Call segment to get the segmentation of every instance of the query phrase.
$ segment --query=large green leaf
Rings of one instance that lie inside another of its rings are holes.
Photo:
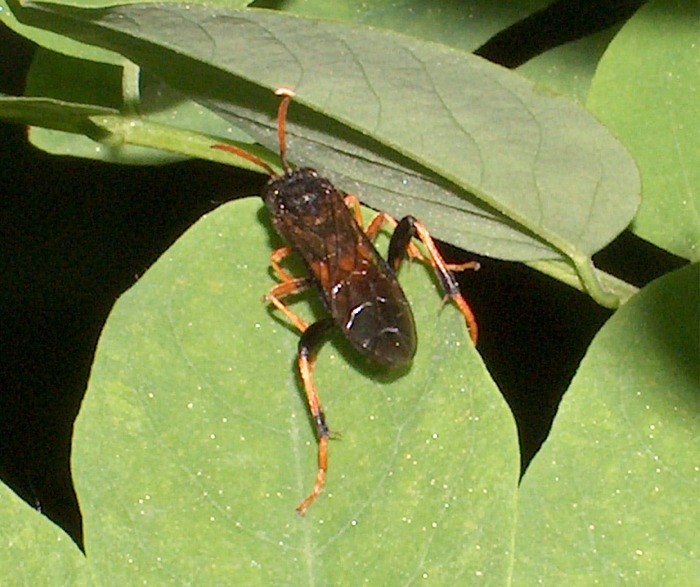
[[[516,496],[518,462],[514,426],[507,409],[470,344],[460,315],[450,306],[438,310],[440,295],[428,270],[420,264],[407,264],[400,274],[416,313],[421,343],[411,370],[391,375],[359,365],[340,339],[321,350],[316,378],[331,426],[343,436],[332,442],[328,490],[301,520],[293,510],[314,479],[316,445],[294,364],[298,336],[264,307],[261,297],[275,281],[266,272],[269,253],[277,243],[257,202],[248,200],[225,206],[200,221],[118,302],[103,335],[74,436],[73,470],[85,525],[86,560],[63,533],[2,487],[0,491],[0,519],[7,546],[2,563],[4,584],[101,584],[286,584],[407,583],[428,579],[438,585],[486,583],[497,585],[568,584],[691,585],[700,572],[695,511],[700,481],[698,460],[700,271],[696,264],[649,285],[609,321],[595,339],[559,411],[550,437],[531,465]],[[294,307],[309,318],[311,310],[300,300]]]
[[[281,4],[275,0],[257,0],[252,7],[280,9],[285,12],[313,18],[323,18],[383,28],[428,41],[436,41],[467,52],[473,52],[495,35],[536,12],[548,7],[552,3],[545,0],[515,0],[508,2],[494,2],[486,0],[442,0],[438,2],[426,2],[422,0],[407,0],[397,3],[393,0],[374,0],[370,3],[362,0],[287,0]],[[605,31],[545,52],[518,69],[519,73],[560,93],[575,97],[583,102],[599,59],[615,31]]]
[[[39,512],[31,508],[11,491],[8,487],[0,482],[0,540],[2,544],[0,551],[0,569],[2,569],[2,584],[6,586],[25,586],[40,585],[55,586],[62,585],[79,587],[92,584],[85,558],[70,537]]]
[[[97,11],[76,10],[26,2],[20,15],[38,25],[116,50],[163,78],[173,86],[217,109],[269,147],[276,149],[273,116],[275,100],[268,90],[292,85],[299,95],[290,126],[295,161],[323,168],[348,191],[358,191],[367,202],[400,216],[406,209],[422,217],[440,237],[486,254],[515,260],[588,256],[606,244],[629,223],[637,206],[638,178],[635,166],[621,145],[585,111],[504,69],[454,49],[387,32],[259,10],[231,11],[180,6],[132,5]],[[341,123],[329,125],[328,116]]]
[[[262,295],[275,283],[268,273],[271,234],[258,200],[243,200],[219,209],[196,224],[116,305],[99,343],[88,389],[76,426],[73,453],[74,478],[83,514],[87,555],[94,573],[106,584],[189,582],[200,584],[342,584],[351,576],[371,582],[405,583],[426,576],[439,583],[478,571],[503,585],[510,563],[495,553],[508,551],[512,540],[519,461],[514,424],[508,409],[470,343],[462,317],[451,305],[440,310],[441,295],[427,267],[409,263],[400,274],[414,307],[419,333],[419,350],[410,371],[392,375],[362,366],[341,341],[324,348],[319,355],[317,383],[331,427],[343,437],[332,442],[327,491],[302,519],[293,510],[309,490],[315,477],[316,441],[294,365],[298,335],[264,305]]]
[[[421,0],[412,0],[399,6],[387,0],[369,3],[358,0],[335,1],[287,1],[279,8],[289,13],[384,28],[430,41],[436,39],[445,45],[472,52],[495,33],[545,5],[544,0],[523,0],[502,5],[494,5],[478,0],[454,0],[428,5]],[[40,49],[35,55],[27,80],[27,92],[31,95],[59,98],[69,89],[80,93],[79,103],[99,104],[104,90],[121,81],[121,72],[98,67],[91,61],[74,59],[57,53],[48,59]],[[587,88],[604,45],[597,37],[578,42],[561,50],[549,51],[545,57],[533,60],[539,64],[534,69],[529,65],[519,71],[540,82],[544,80],[561,93],[563,87]],[[80,135],[61,133],[37,127],[31,129],[30,139],[35,146],[49,152],[118,162],[155,163],[177,159],[177,155],[125,146],[118,149],[99,148],[89,139]],[[152,113],[154,105],[165,100],[169,102],[161,117],[174,124],[194,130],[210,125],[216,118],[183,95],[178,95],[162,84],[148,85],[147,77],[139,105],[140,114]],[[278,2],[256,2],[255,7],[278,8]],[[221,134],[221,129],[206,128],[207,134]],[[229,135],[228,140],[241,141],[245,138]],[[227,8],[235,8],[237,3],[227,2]],[[579,89],[577,94],[584,95],[584,91]]]
[[[612,128],[635,156],[642,174],[644,190],[643,202],[632,228],[640,236],[676,254],[692,260],[700,260],[700,135],[697,122],[700,99],[700,4],[695,0],[656,0],[645,6],[628,23],[610,46],[596,74],[589,98],[589,107]]]
[[[618,311],[597,335],[561,405],[549,437],[531,465],[521,485],[514,585],[658,585],[683,587],[695,584],[700,576],[700,537],[697,531],[697,505],[700,492],[700,362],[700,266],[694,265],[655,281]]]

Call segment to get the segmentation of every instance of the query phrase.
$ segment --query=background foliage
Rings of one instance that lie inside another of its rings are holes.
[[[273,282],[266,271],[269,253],[277,244],[257,201],[245,200],[216,209],[190,229],[116,305],[101,338],[74,437],[73,470],[85,528],[85,557],[62,531],[3,488],[0,507],[7,547],[1,556],[10,581],[82,584],[142,581],[217,584],[234,577],[261,583],[338,583],[340,576],[377,581],[505,584],[619,582],[687,585],[698,572],[692,507],[698,487],[698,272],[696,263],[653,282],[624,305],[596,335],[562,403],[549,439],[518,484],[521,458],[510,413],[480,357],[469,344],[460,317],[450,306],[441,311],[430,273],[415,264],[400,275],[415,308],[421,339],[419,354],[409,372],[388,376],[358,362],[338,339],[320,355],[318,381],[332,424],[344,436],[333,444],[328,492],[303,520],[292,513],[314,475],[315,444],[292,364],[297,337],[258,301]],[[177,71],[169,77],[163,64],[202,56],[167,53],[168,26],[137,27],[128,43],[120,42],[124,27],[109,15],[132,10],[127,4],[85,20],[84,14],[51,7],[48,20],[88,36],[92,43],[120,50],[146,69],[140,72],[119,54],[15,23],[18,4],[3,5],[3,21],[47,48],[35,54],[26,93],[42,99],[2,98],[1,117],[48,126],[31,130],[31,141],[47,151],[121,162],[156,163],[208,152],[211,141],[257,139],[275,150],[269,127],[275,100],[262,97],[263,118],[248,103],[208,98],[209,111],[191,100],[192,84],[173,89],[155,80],[154,71],[177,87]],[[576,42],[586,58],[573,60],[571,45],[524,65],[525,75],[583,100],[634,155],[644,181],[643,204],[632,226],[641,236],[690,260],[696,260],[698,228],[695,167],[700,154],[692,123],[698,88],[697,50],[691,25],[698,6],[682,2],[653,2],[641,9],[617,34],[598,63],[613,30]],[[465,214],[477,219],[459,223],[479,251],[489,253],[474,234],[500,226],[564,255],[552,264],[549,254],[531,255],[533,265],[572,284],[595,252],[628,223],[634,208],[615,207],[596,224],[581,223],[574,197],[564,211],[574,226],[591,226],[600,246],[581,251],[571,237],[552,242],[547,222],[513,210],[479,174],[489,166],[452,172],[444,163],[456,147],[449,138],[416,152],[414,135],[395,135],[339,102],[300,90],[294,156],[336,174],[338,182],[359,181],[361,193],[385,208],[381,189],[409,197],[394,213],[420,205],[412,197],[434,184],[438,209],[455,185],[475,196]],[[485,51],[490,35],[534,10],[527,2],[496,10],[477,2],[409,12],[346,2],[334,9],[333,18],[408,32],[415,37],[440,40],[460,49]],[[476,151],[487,158],[524,129],[505,114],[488,125]],[[525,88],[530,113],[539,93],[559,125],[551,92],[487,65],[508,93]],[[616,165],[615,188],[594,206],[635,195],[634,177]],[[552,163],[571,184],[585,166],[575,152]],[[170,14],[176,30],[187,30],[175,5],[132,7],[140,14]],[[503,173],[533,172],[527,157],[503,161]],[[285,11],[324,16],[313,3],[289,3]],[[237,71],[207,73],[215,90]],[[568,126],[561,139],[582,146],[581,137]],[[319,125],[318,112],[336,119],[329,132]],[[607,165],[613,157],[603,147],[590,151]],[[253,66],[268,55],[264,47],[247,56]],[[383,186],[370,184],[377,168],[389,177]],[[248,123],[235,131],[219,117]],[[628,296],[632,289],[623,282],[611,291]],[[321,35],[344,26],[318,24]],[[136,110],[146,130],[132,130]],[[566,102],[564,119],[579,111]],[[439,226],[438,213],[420,214]],[[213,52],[203,61],[223,66]],[[421,187],[402,188],[401,176]],[[561,216],[552,217],[554,230],[561,230]],[[647,80],[632,74],[643,64]],[[281,20],[306,28],[307,20]],[[500,99],[497,91],[487,101],[490,108]],[[619,227],[601,236],[605,224]]]

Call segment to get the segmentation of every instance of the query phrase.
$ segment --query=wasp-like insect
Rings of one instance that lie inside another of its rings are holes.
[[[282,97],[278,113],[278,128],[280,155],[284,173],[278,174],[266,163],[254,155],[231,145],[213,145],[217,149],[227,151],[249,160],[271,174],[262,194],[275,228],[288,244],[272,253],[271,266],[281,281],[266,297],[302,333],[299,345],[298,364],[310,411],[315,422],[318,441],[318,470],[316,482],[310,494],[296,509],[302,516],[321,493],[325,485],[328,467],[328,442],[330,434],[313,377],[316,355],[331,329],[338,327],[358,352],[377,364],[388,367],[400,367],[410,363],[416,352],[417,340],[415,325],[410,306],[396,276],[402,260],[408,255],[431,263],[441,283],[446,299],[452,299],[464,316],[473,342],[477,341],[477,324],[452,272],[479,267],[477,262],[452,265],[445,262],[425,226],[410,215],[399,222],[382,212],[363,230],[359,201],[356,197],[345,194],[311,168],[292,169],[286,157],[286,125],[288,105],[295,93],[285,87],[275,92]],[[310,325],[287,307],[283,301],[286,297],[314,286],[331,316]],[[396,227],[389,244],[388,259],[384,260],[373,245],[373,239],[386,223]],[[308,277],[294,277],[282,267],[281,262],[292,253],[296,253],[306,265]],[[429,255],[425,257],[411,240],[416,237],[422,241]]]

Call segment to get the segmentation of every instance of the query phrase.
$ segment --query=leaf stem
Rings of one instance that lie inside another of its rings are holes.
[[[530,261],[525,263],[530,267],[562,282],[580,291],[588,293],[596,302],[605,307],[615,309],[626,302],[638,292],[638,288],[610,274],[595,268],[590,258],[581,256],[576,262],[572,257],[573,265],[565,261],[550,260],[542,261]]]
[[[572,255],[571,259],[584,286],[591,297],[602,306],[615,309],[619,307],[621,303],[619,296],[612,292],[606,290],[602,285],[598,278],[595,267],[591,258],[587,256],[579,255]]]
[[[139,112],[140,98],[140,67],[134,63],[127,60],[124,65],[122,71],[122,94],[125,112],[129,114],[136,114]]]
[[[108,133],[110,138],[101,140],[113,146],[120,144],[127,144],[153,148],[182,155],[236,166],[261,173],[260,168],[249,161],[230,153],[212,149],[212,145],[220,143],[222,139],[170,126],[147,121],[139,117],[126,117],[122,115],[90,116],[91,122]],[[253,144],[227,141],[245,150],[255,154],[277,171],[280,169],[279,161],[272,158],[268,150]]]

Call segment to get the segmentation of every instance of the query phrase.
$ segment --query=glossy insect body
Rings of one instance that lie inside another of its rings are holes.
[[[303,260],[308,269],[311,281],[316,287],[335,324],[344,332],[345,336],[358,351],[374,362],[391,368],[410,363],[416,351],[416,334],[414,321],[410,306],[392,269],[380,255],[345,203],[343,195],[326,179],[310,168],[303,168],[269,180],[262,196],[272,215],[274,227]]]
[[[274,228],[289,244],[272,253],[271,264],[280,281],[265,297],[302,333],[299,343],[298,366],[318,439],[318,474],[312,491],[296,509],[302,516],[323,491],[328,468],[328,442],[330,434],[313,377],[317,353],[331,328],[337,327],[361,354],[380,365],[394,367],[409,364],[416,351],[416,330],[409,304],[396,278],[396,273],[406,254],[430,263],[439,279],[446,298],[452,300],[465,317],[472,339],[476,344],[477,326],[470,308],[462,296],[452,271],[479,267],[475,262],[455,266],[445,263],[426,228],[410,215],[398,222],[386,214],[380,213],[365,231],[362,227],[358,199],[343,194],[311,168],[292,169],[286,159],[286,113],[293,91],[281,88],[277,93],[283,97],[278,112],[279,151],[285,173],[277,174],[258,157],[231,145],[212,146],[246,159],[269,172],[270,178],[263,191],[263,199],[272,216]],[[331,316],[309,325],[287,307],[283,299],[310,287],[315,287]],[[395,225],[386,262],[377,252],[371,241],[386,223]],[[293,252],[300,256],[308,270],[308,277],[294,277],[282,267],[281,261]],[[415,237],[422,241],[430,256],[424,256],[411,241]]]

